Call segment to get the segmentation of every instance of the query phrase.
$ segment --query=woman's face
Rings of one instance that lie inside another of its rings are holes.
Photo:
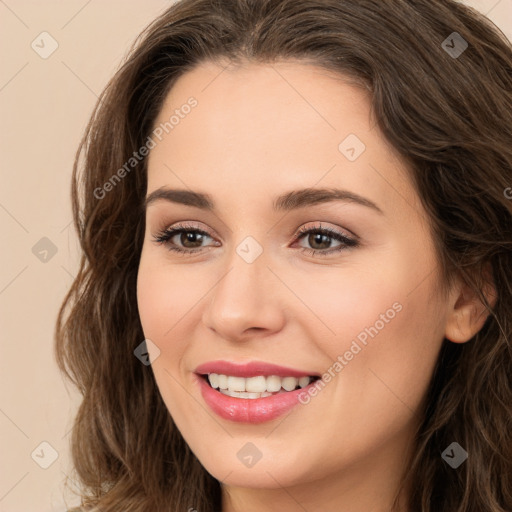
[[[254,65],[226,69],[207,62],[181,77],[171,90],[157,119],[148,164],[146,231],[138,278],[138,303],[143,330],[154,359],[152,369],[165,404],[189,446],[212,476],[232,487],[307,489],[307,484],[340,477],[339,491],[357,486],[362,476],[372,475],[374,488],[398,474],[411,441],[444,334],[450,303],[438,292],[439,276],[432,239],[423,209],[402,163],[370,118],[370,96],[329,72],[301,63],[284,62],[273,65]],[[235,391],[246,385],[252,395],[231,396],[212,388],[197,374],[216,373],[232,378],[213,377],[213,383]],[[272,385],[294,388],[298,383],[292,377],[325,376],[322,380],[296,391],[281,391],[276,398]],[[193,199],[191,193],[207,195],[209,201]],[[164,232],[185,225],[184,233]]]

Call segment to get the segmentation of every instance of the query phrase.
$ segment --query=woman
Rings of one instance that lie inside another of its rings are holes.
[[[512,46],[483,15],[454,1],[310,0],[182,0],[167,10],[145,30],[100,99],[80,147],[74,170],[72,207],[83,253],[80,270],[60,312],[56,337],[56,359],[84,396],[73,428],[72,455],[82,489],[82,506],[104,511],[253,511],[260,510],[448,512],[512,511],[511,357],[512,267]]]

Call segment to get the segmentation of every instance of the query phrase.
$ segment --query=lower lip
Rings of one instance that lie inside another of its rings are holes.
[[[255,424],[272,420],[286,413],[299,403],[299,397],[300,393],[307,392],[309,387],[314,385],[315,381],[303,388],[262,398],[252,399],[248,399],[232,397],[225,395],[210,386],[203,377],[196,374],[203,398],[212,411],[224,419],[238,422]]]

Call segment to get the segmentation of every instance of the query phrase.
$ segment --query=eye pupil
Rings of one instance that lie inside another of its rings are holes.
[[[309,237],[308,243],[315,249],[322,249],[329,248],[331,244],[330,245],[330,241],[331,237],[327,235],[320,233],[313,233],[315,234],[310,234]],[[321,245],[323,241],[323,247],[315,247],[313,246],[317,243]]]
[[[203,235],[199,233],[190,231],[188,232],[183,232],[181,233],[180,242],[186,247],[190,247],[194,248],[199,246],[200,248],[201,244]],[[192,246],[187,245],[189,242],[192,243]],[[193,244],[196,243],[196,245]]]

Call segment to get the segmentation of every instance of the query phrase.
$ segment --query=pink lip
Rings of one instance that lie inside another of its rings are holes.
[[[209,385],[203,377],[195,375],[197,381],[203,398],[208,406],[218,415],[227,420],[238,422],[255,424],[272,420],[284,414],[299,403],[299,395],[302,393],[307,393],[309,387],[313,386],[316,382],[312,382],[304,388],[257,399],[248,399],[232,397],[223,394]]]
[[[196,377],[202,396],[206,403],[216,414],[225,419],[237,422],[256,424],[272,420],[286,413],[299,403],[299,397],[301,393],[308,393],[308,388],[314,385],[314,381],[304,388],[257,399],[249,399],[230,397],[211,387],[202,375],[209,373],[215,373],[243,377],[250,377],[260,375],[274,375],[282,377],[289,376],[297,377],[306,376],[320,376],[317,373],[297,370],[267,363],[257,361],[244,364],[236,364],[225,361],[214,361],[200,365],[196,369]]]
[[[195,373],[202,374],[214,373],[242,377],[252,377],[260,375],[270,376],[271,375],[282,377],[290,376],[299,378],[303,376],[320,376],[320,374],[306,370],[303,371],[260,361],[253,361],[246,363],[241,363],[237,364],[228,361],[218,360],[205,363],[200,365],[195,369]]]

